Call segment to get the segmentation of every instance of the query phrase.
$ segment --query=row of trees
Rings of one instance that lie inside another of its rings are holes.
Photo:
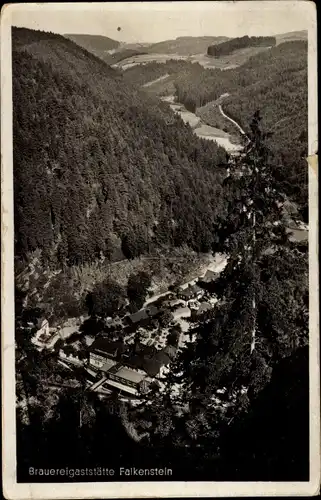
[[[151,277],[143,271],[130,275],[128,280],[127,289],[112,280],[97,284],[92,291],[86,296],[86,303],[90,316],[101,317],[113,316],[125,307],[128,299],[132,311],[141,309],[145,301],[151,282]]]
[[[251,47],[270,47],[276,45],[276,39],[272,36],[251,37],[247,36],[233,38],[219,44],[209,46],[207,50],[208,55],[217,57],[226,55],[230,54],[236,50]]]

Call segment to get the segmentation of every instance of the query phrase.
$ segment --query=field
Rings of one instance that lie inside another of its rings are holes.
[[[191,55],[184,55],[176,53],[153,54],[142,54],[133,56],[118,62],[113,67],[119,68],[125,70],[131,67],[142,64],[143,65],[151,62],[164,63],[172,59],[189,61],[189,62],[202,64],[201,65],[206,68],[215,68],[225,70],[237,67],[245,63],[252,56],[269,49],[269,47],[249,47],[251,48],[241,49],[236,51],[232,54],[220,57],[212,57],[202,53]]]

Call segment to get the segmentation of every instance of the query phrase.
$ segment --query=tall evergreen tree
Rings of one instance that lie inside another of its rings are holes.
[[[193,420],[203,424],[193,426],[194,442],[200,445],[215,437],[217,430],[231,423],[239,412],[244,412],[270,380],[274,366],[284,357],[292,354],[298,347],[306,345],[308,340],[307,309],[307,259],[289,240],[282,219],[283,196],[273,174],[274,168],[272,157],[265,145],[266,136],[262,132],[260,126],[260,116],[257,111],[252,122],[250,141],[241,155],[230,162],[230,173],[225,182],[229,192],[229,210],[226,218],[219,223],[216,230],[219,235],[220,247],[228,257],[228,263],[225,269],[209,289],[219,299],[216,308],[205,316],[201,323],[190,330],[196,337],[196,341],[187,345],[175,363],[166,383],[165,394],[172,394],[174,415],[176,406],[188,403],[188,428]],[[291,275],[290,268],[295,269],[295,276]],[[179,391],[173,389],[175,384],[179,385]]]

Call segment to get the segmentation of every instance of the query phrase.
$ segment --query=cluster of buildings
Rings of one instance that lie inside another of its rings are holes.
[[[169,365],[176,355],[177,349],[173,346],[169,345],[158,351],[154,346],[148,346],[136,341],[133,345],[126,345],[120,341],[111,342],[106,338],[102,336],[96,339],[90,347],[87,369],[91,374],[98,378],[97,382],[93,384],[91,390],[96,390],[100,387],[118,392],[122,396],[131,398],[136,397],[147,392],[151,383],[161,377],[165,367]]]
[[[112,342],[108,336],[100,335],[88,342],[77,340],[70,345],[64,342],[69,334],[61,335],[62,331],[58,329],[50,329],[47,319],[41,318],[36,325],[37,330],[32,339],[32,343],[40,350],[44,349],[57,350],[59,362],[68,365],[84,366],[91,381],[89,389],[102,393],[116,392],[124,398],[135,398],[149,390],[151,383],[160,381],[169,364],[175,359],[178,349],[170,344],[157,349],[155,345],[149,345],[136,341],[132,345],[119,340]],[[172,317],[172,326],[186,318],[197,319],[199,315],[212,308],[212,304],[207,300],[202,299],[205,290],[196,284],[190,284],[174,292],[167,292],[160,302],[151,303],[144,308],[119,320],[119,326],[124,329],[132,326],[139,327],[149,324],[151,320],[158,317],[165,310],[171,311]],[[203,277],[198,279],[199,284],[204,283],[209,283],[217,278],[218,273],[208,270]],[[109,319],[114,326],[114,319],[107,318],[106,327]],[[75,328],[70,326],[71,333]],[[60,338],[60,345],[56,344]]]

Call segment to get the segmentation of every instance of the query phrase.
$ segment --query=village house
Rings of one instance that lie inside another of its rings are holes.
[[[136,343],[132,346],[125,346],[120,342],[111,342],[101,337],[96,339],[90,348],[89,357],[89,368],[94,369],[97,373],[97,375],[102,377],[104,387],[113,389],[125,396],[134,397],[147,390],[154,378],[161,375],[162,368],[170,363],[176,354],[176,349],[172,346],[167,346],[163,350],[159,351],[152,346],[147,346],[141,343]]]
[[[151,304],[149,306],[134,313],[128,316],[128,320],[130,324],[134,325],[141,324],[145,324],[149,323],[150,319],[158,315],[161,311],[160,309],[159,309],[155,306]]]
[[[127,317],[130,324],[135,325],[143,323],[145,324],[149,321],[149,317],[146,310],[144,309],[141,310],[136,312]]]
[[[34,335],[31,340],[32,344],[35,345],[38,350],[48,349],[52,349],[57,341],[59,340],[60,336],[56,329],[52,329],[50,332],[49,323],[46,318],[40,318],[35,325],[37,329]]]
[[[76,349],[68,350],[69,349],[67,348],[71,346],[65,346],[60,349],[58,354],[60,358],[64,361],[73,365],[82,366],[84,363],[84,358],[81,353],[81,351],[77,351]]]
[[[47,319],[45,318],[39,318],[36,324],[37,330],[37,334],[40,335],[44,334],[44,335],[48,336],[49,334],[49,323]]]
[[[188,301],[194,298],[198,298],[202,296],[204,292],[199,286],[195,285],[189,285],[185,288],[181,288],[178,293],[178,297],[183,300]]]
[[[105,362],[107,358],[110,359],[110,358],[114,359],[124,351],[124,344],[120,341],[115,341],[113,342],[103,337],[99,337],[91,344],[89,352],[89,364],[96,369],[101,369]]]

